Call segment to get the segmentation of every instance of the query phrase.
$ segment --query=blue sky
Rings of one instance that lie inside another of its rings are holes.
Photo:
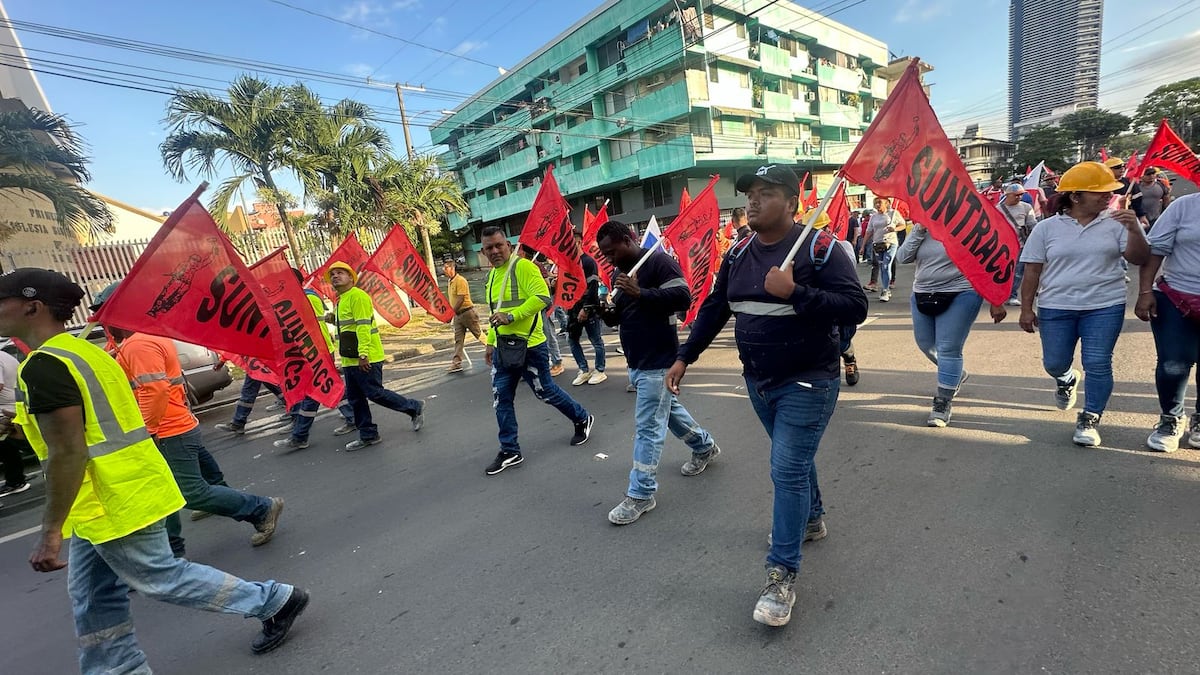
[[[582,0],[283,0],[289,4],[480,61],[466,61],[301,12],[269,0],[207,0],[203,2],[98,2],[75,0],[3,0],[11,19],[164,44],[259,62],[265,61],[358,79],[361,85],[308,82],[324,98],[354,97],[375,107],[389,120],[396,119],[394,90],[366,86],[366,77],[383,82],[405,81],[457,93],[435,96],[406,93],[416,145],[429,147],[426,125],[497,76],[496,65],[510,67],[593,9],[596,3]],[[894,53],[919,56],[936,67],[926,80],[933,84],[933,103],[949,134],[959,133],[967,122],[981,122],[985,134],[1003,134],[1007,63],[1007,2],[1003,0],[866,0],[831,17],[886,42]],[[54,110],[68,116],[87,140],[93,157],[94,189],[125,202],[153,210],[172,208],[188,195],[200,178],[179,185],[163,172],[157,146],[163,138],[164,96],[41,74],[40,81]],[[1128,113],[1153,86],[1196,75],[1200,38],[1200,0],[1162,3],[1106,2],[1100,106]],[[99,64],[99,60],[184,74],[140,73],[188,84],[219,87],[247,69],[182,61],[22,31],[21,39],[31,58],[67,61],[83,58],[102,68],[130,71],[125,65]],[[801,4],[816,10],[853,3],[817,0]],[[395,145],[403,147],[399,125],[386,121]],[[1141,26],[1174,7],[1173,13]],[[51,55],[45,51],[70,54],[73,58]]]

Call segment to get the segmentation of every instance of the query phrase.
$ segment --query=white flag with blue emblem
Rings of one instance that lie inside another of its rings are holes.
[[[641,242],[641,248],[646,249],[653,248],[662,237],[662,234],[658,224],[656,218],[652,216],[643,235]]]

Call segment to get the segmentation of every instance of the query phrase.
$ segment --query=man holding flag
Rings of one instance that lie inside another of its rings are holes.
[[[773,164],[739,178],[735,188],[747,194],[749,225],[755,234],[733,246],[720,268],[714,288],[700,310],[690,336],[667,375],[666,386],[676,395],[687,368],[706,350],[731,317],[736,316],[735,335],[751,402],[771,441],[770,460],[774,497],[771,549],[766,562],[767,580],[753,612],[754,620],[773,626],[787,625],[796,596],[794,586],[801,559],[801,541],[824,537],[823,511],[814,459],[821,438],[835,407],[840,386],[841,363],[838,326],[862,323],[866,317],[868,303],[850,258],[838,252],[835,239],[825,231],[812,232],[799,242],[803,229],[792,222],[799,205],[799,180],[791,169]],[[783,263],[794,245],[800,250],[792,262]]]

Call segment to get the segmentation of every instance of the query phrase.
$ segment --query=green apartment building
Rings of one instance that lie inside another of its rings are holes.
[[[486,225],[503,225],[513,237],[518,236],[547,166],[551,165],[578,226],[585,203],[594,210],[608,198],[610,212],[626,222],[645,222],[653,215],[666,225],[676,213],[683,188],[695,196],[715,173],[721,176],[717,191],[723,210],[743,204],[732,187],[737,176],[765,164],[789,164],[802,176],[808,171],[822,190],[857,143],[907,61],[888,66],[887,45],[786,0],[695,0],[690,4],[652,0],[609,0],[432,126],[432,141],[449,149],[441,157],[444,169],[455,174],[471,207],[469,215],[451,217],[450,228],[464,239],[469,264],[477,264],[479,232]]]

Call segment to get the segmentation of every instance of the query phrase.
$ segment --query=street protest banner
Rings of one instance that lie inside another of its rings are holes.
[[[720,223],[720,209],[713,189],[720,176],[713,176],[707,186],[680,214],[666,229],[663,235],[675,251],[684,277],[688,284],[692,297],[692,302],[684,322],[689,325],[695,318],[700,306],[710,293],[719,258],[717,236]]]
[[[448,323],[455,317],[449,302],[438,286],[436,279],[428,268],[424,259],[411,242],[402,226],[396,225],[387,236],[367,262],[367,269],[380,270],[392,283],[410,296],[433,316],[444,323]]]
[[[943,243],[950,257],[984,299],[993,304],[1002,304],[1009,296],[1019,252],[1019,243],[1015,226],[975,190],[974,183],[940,125],[921,86],[918,61],[913,59],[896,87],[842,169],[842,174],[850,180],[865,185],[877,194],[899,197],[910,207],[912,221],[924,225],[934,238]]]
[[[104,324],[198,344],[229,353],[262,359],[268,364],[284,363],[278,370],[291,401],[297,402],[306,395],[321,396],[320,383],[338,379],[330,361],[328,373],[319,370],[320,359],[309,359],[313,339],[302,330],[293,330],[296,313],[287,301],[276,306],[199,200],[200,188],[175,209],[116,290],[93,318]]]
[[[335,290],[325,277],[331,263],[339,261],[344,262],[354,268],[359,276],[357,286],[366,292],[372,299],[375,311],[394,327],[401,328],[410,320],[411,316],[404,301],[396,292],[392,284],[381,271],[369,263],[369,256],[355,235],[351,233],[334,252],[326,262],[306,279],[306,285],[311,286],[331,301],[336,302],[337,295]]]
[[[223,350],[215,350],[221,359],[230,363],[241,369],[248,377],[276,386],[281,386],[281,378],[268,365],[265,361],[256,357],[248,357]]]
[[[838,189],[828,207],[827,212],[831,221],[829,228],[830,233],[840,240],[846,240],[849,230],[849,218],[850,212],[846,193],[847,183],[843,181],[838,184]],[[817,193],[815,187],[813,193]]]
[[[1164,167],[1176,173],[1181,177],[1200,186],[1200,161],[1188,146],[1171,128],[1164,117],[1138,168],[1142,171],[1151,167]]]
[[[583,237],[583,248],[596,261],[603,283],[611,288],[615,272],[614,268],[607,259],[600,253],[597,240],[597,235],[600,228],[609,220],[607,210],[608,203],[607,199],[596,215],[592,216],[585,206]]]
[[[575,239],[573,228],[567,217],[569,209],[560,192],[552,171],[554,167],[548,167],[528,217],[520,235],[519,242],[540,253],[558,267],[558,281],[552,306],[557,305],[568,309],[576,305],[586,292],[586,284],[580,258],[581,250]]]

